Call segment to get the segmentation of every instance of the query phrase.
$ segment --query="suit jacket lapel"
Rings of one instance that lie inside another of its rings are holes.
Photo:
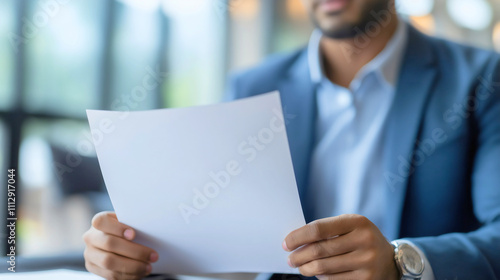
[[[386,220],[388,230],[386,238],[393,239],[399,237],[401,219],[408,180],[412,173],[407,167],[411,161],[423,114],[436,77],[436,70],[433,66],[434,59],[432,48],[426,36],[422,34],[410,26],[406,52],[404,57],[394,100],[388,116],[384,146],[384,175],[387,185],[386,189],[389,203]],[[311,82],[307,57],[307,52],[303,51],[290,69],[287,76],[278,83],[286,123],[287,133],[299,192],[306,220],[311,221],[312,205],[307,205],[306,191],[309,180],[309,173],[310,161],[315,142],[316,108],[315,85]]]
[[[386,237],[391,240],[399,237],[400,227],[404,201],[409,178],[413,173],[411,165],[414,149],[428,98],[433,89],[437,69],[433,65],[433,50],[427,38],[410,26],[406,53],[402,64],[394,101],[388,116],[384,146],[384,161],[385,169],[384,175],[387,187],[388,208],[386,220],[388,232]]]
[[[309,66],[307,58],[307,51],[303,51],[290,69],[287,76],[279,83],[278,88],[280,92],[286,124],[287,133],[299,192],[306,221],[310,221],[311,209],[312,205],[306,205],[306,190],[309,179],[309,165],[314,143],[316,106],[315,87],[310,79]]]

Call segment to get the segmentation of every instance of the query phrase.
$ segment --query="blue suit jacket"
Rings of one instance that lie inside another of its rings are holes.
[[[410,27],[407,47],[397,85],[395,99],[389,114],[384,141],[384,175],[387,185],[385,192],[390,202],[390,213],[386,218],[391,227],[387,239],[408,238],[422,248],[431,264],[437,279],[500,279],[500,58],[498,54],[461,45],[424,35]],[[291,54],[274,56],[255,68],[233,75],[228,86],[228,96],[233,99],[251,96],[276,90],[280,91],[287,124],[287,131],[299,192],[304,203],[315,132],[315,88],[310,79],[306,49]],[[303,203],[305,217],[309,220],[310,206]]]

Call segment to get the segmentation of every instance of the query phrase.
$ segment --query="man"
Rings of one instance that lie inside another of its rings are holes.
[[[291,116],[286,126],[297,181],[306,219],[312,222],[290,233],[283,242],[284,250],[291,251],[289,265],[298,268],[303,276],[315,276],[320,279],[500,279],[500,57],[496,54],[425,36],[397,18],[393,1],[386,0],[304,0],[317,29],[310,39],[308,48],[288,55],[273,57],[260,66],[232,77],[229,88],[229,98],[241,98],[276,90],[280,91],[285,114]],[[87,246],[85,257],[88,270],[108,278],[138,279],[151,271],[150,263],[159,259],[155,251],[134,243],[134,230],[118,222],[113,213],[101,213],[94,218],[92,227],[84,236]],[[275,275],[272,279],[291,279],[284,275]]]

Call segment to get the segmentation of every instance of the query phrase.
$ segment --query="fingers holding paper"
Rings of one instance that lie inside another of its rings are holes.
[[[364,217],[359,215],[342,215],[334,217],[314,221],[290,233],[283,242],[283,248],[288,251],[293,251],[289,257],[289,265],[299,268],[300,273],[306,276],[315,276],[321,279],[398,279],[399,273],[393,261],[393,248],[374,224]]]
[[[86,269],[91,272],[107,279],[140,279],[151,273],[151,263],[158,261],[158,254],[152,249],[133,242],[135,235],[135,230],[123,224],[118,221],[115,214],[111,212],[103,212],[96,215],[92,221],[92,227],[84,234],[83,238],[86,244],[86,248],[84,253]]]

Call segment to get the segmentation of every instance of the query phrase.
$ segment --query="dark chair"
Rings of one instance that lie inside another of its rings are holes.
[[[50,144],[54,165],[58,168],[59,172],[56,181],[63,197],[64,198],[74,195],[82,195],[88,198],[94,213],[102,211],[109,211],[113,210],[111,203],[104,184],[97,157],[82,156],[59,146],[54,144]],[[68,163],[68,159],[75,162]]]

